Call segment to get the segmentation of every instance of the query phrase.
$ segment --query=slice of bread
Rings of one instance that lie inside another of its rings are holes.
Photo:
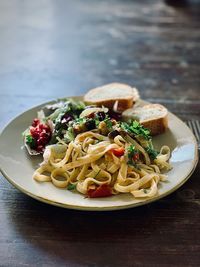
[[[150,130],[152,136],[153,135],[157,135],[165,132],[165,131],[168,127],[168,110],[163,106],[159,104],[147,104],[146,106],[129,109],[123,112],[122,117],[125,120],[134,119],[138,121],[146,128]]]
[[[84,97],[84,101],[88,104],[94,104],[98,106],[102,106],[102,105],[109,108],[113,108],[114,105],[117,101],[117,109],[118,111],[122,111],[132,107],[134,104],[139,98],[139,94],[137,89],[125,84],[117,83],[111,83],[106,85],[92,89],[87,92]]]

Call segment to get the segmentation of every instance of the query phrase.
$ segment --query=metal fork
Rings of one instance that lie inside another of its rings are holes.
[[[198,149],[200,149],[200,121],[198,120],[189,120],[184,122],[187,124],[194,134],[197,140],[198,145]]]

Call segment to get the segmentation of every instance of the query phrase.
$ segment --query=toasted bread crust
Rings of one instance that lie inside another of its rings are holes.
[[[164,133],[168,127],[168,115],[167,115],[164,117],[148,121],[141,122],[142,125],[146,128],[150,130],[151,134],[151,135],[155,136],[153,135],[158,135]]]

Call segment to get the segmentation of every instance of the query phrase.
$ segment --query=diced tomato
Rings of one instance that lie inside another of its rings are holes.
[[[35,127],[40,123],[40,120],[36,118],[35,118],[32,123],[32,126]]]
[[[120,157],[123,156],[125,151],[123,147],[119,147],[121,148],[113,149],[112,148],[112,152],[116,157]]]
[[[37,140],[38,139],[40,135],[40,131],[39,131],[35,128],[34,127],[30,127],[30,132],[33,138]]]
[[[107,197],[112,195],[112,192],[111,187],[107,184],[103,184],[101,185],[95,189],[89,189],[87,193],[88,195],[88,197],[92,198],[103,197]]]
[[[34,119],[31,127],[30,128],[30,133],[32,137],[33,137],[36,142],[36,147],[35,149],[39,152],[43,152],[46,145],[49,141],[51,137],[51,131],[49,126],[45,124],[40,123],[39,119]]]
[[[45,132],[41,132],[40,134],[40,138],[44,138],[48,140],[50,136],[50,134]]]
[[[41,132],[44,128],[44,124],[40,123],[38,126],[39,130],[41,130]]]
[[[49,142],[49,138],[50,139],[48,135],[47,136],[43,136],[44,133],[41,133],[39,139],[38,137],[37,144],[40,145],[45,145]]]
[[[34,133],[35,129],[32,125],[30,128],[30,131],[31,135]]]
[[[47,131],[45,132],[50,132],[50,129],[48,125],[43,124],[43,130]]]
[[[135,161],[138,161],[139,159],[139,153],[135,153],[133,157],[134,162]]]

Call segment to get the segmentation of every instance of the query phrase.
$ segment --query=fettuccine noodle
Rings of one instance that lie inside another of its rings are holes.
[[[85,195],[87,195],[88,190],[99,186],[103,184],[106,184],[110,186],[113,195],[121,193],[128,193],[132,194],[134,198],[154,197],[158,192],[158,185],[160,181],[164,181],[167,177],[165,174],[161,173],[163,170],[168,171],[171,167],[168,161],[170,157],[170,147],[163,146],[155,160],[151,160],[148,154],[141,144],[135,140],[131,140],[132,143],[140,153],[142,159],[138,162],[137,166],[129,165],[126,154],[125,154],[120,157],[115,156],[111,151],[114,149],[124,148],[122,149],[127,150],[131,144],[120,135],[118,135],[112,140],[106,136],[90,131],[88,131],[76,136],[75,140],[71,141],[68,145],[62,144],[47,146],[44,155],[44,160],[40,167],[34,172],[33,178],[40,182],[52,182],[57,188],[64,188],[70,185],[74,185],[77,191]]]

